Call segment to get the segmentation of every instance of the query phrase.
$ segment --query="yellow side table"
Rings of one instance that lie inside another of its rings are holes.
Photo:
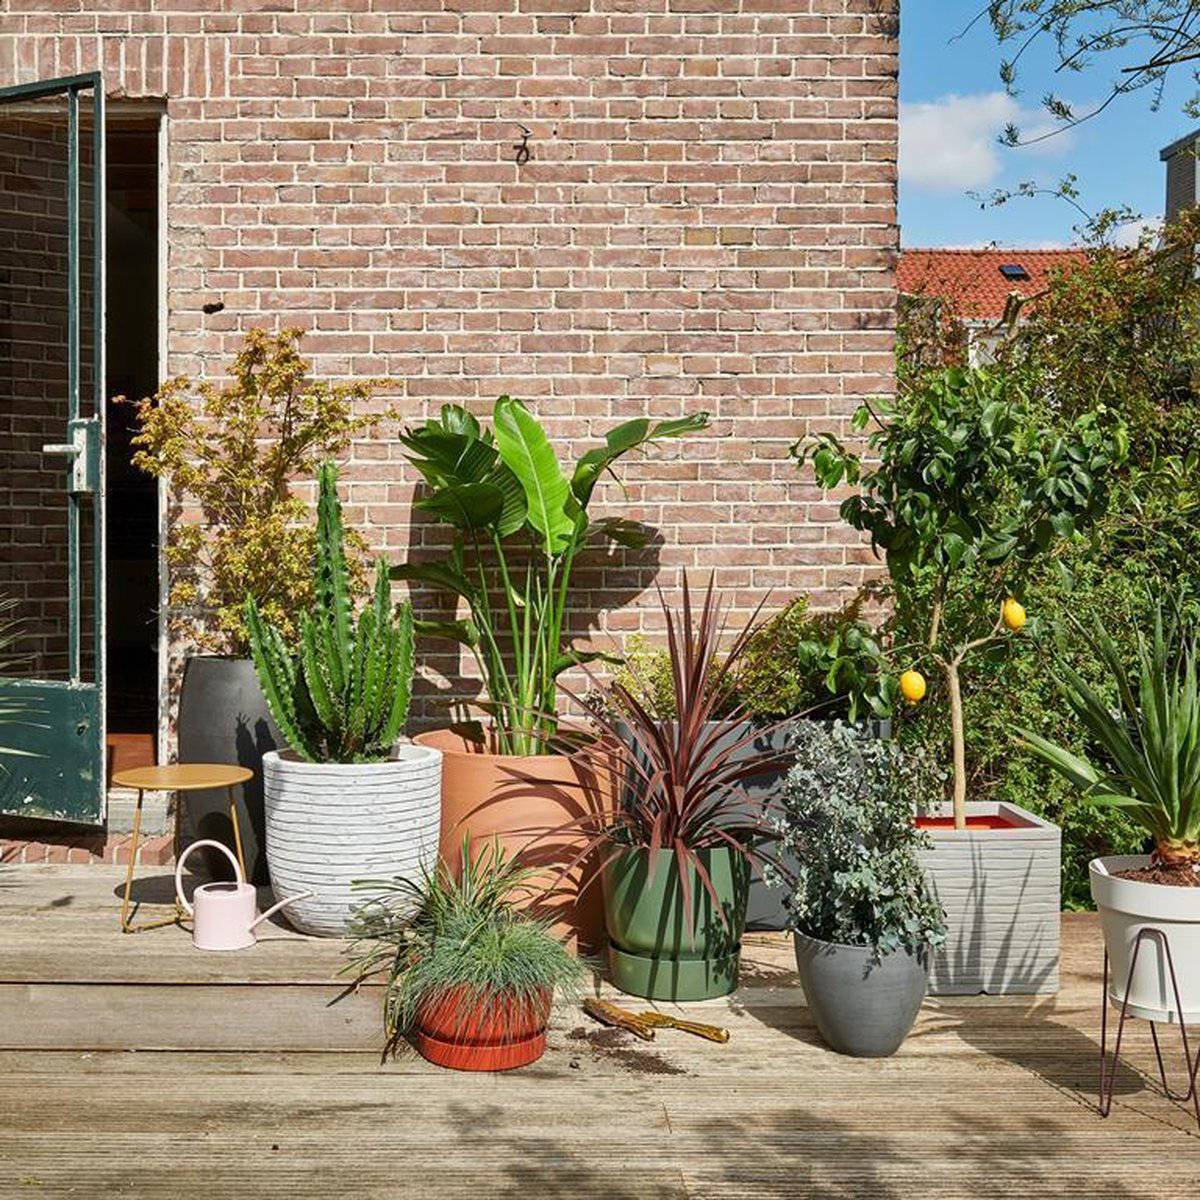
[[[159,927],[178,922],[183,914],[176,900],[174,916],[134,925],[129,920],[132,883],[139,843],[143,799],[145,791],[169,791],[177,794],[174,819],[174,853],[177,861],[180,851],[182,793],[225,788],[228,796],[237,858],[244,879],[246,872],[233,787],[253,778],[253,771],[237,765],[205,763],[182,764],[133,768],[115,773],[111,781],[113,785],[135,789],[138,793],[133,822],[128,867],[120,918],[122,931],[128,933]]]

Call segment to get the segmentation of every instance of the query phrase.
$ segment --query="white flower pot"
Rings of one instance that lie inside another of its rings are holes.
[[[932,889],[947,912],[947,939],[933,955],[929,993],[934,996],[985,993],[995,995],[1055,993],[1059,984],[1061,833],[1055,825],[1016,805],[997,802],[967,802],[967,821],[998,819],[1005,828],[929,829],[930,847],[919,853]],[[937,815],[949,819],[949,810]]]
[[[354,888],[354,881],[404,876],[415,880],[436,862],[440,834],[442,752],[428,747],[401,743],[388,761],[358,764],[306,763],[291,752],[269,752],[263,758],[266,849],[272,889],[278,902],[310,890],[311,897],[295,900],[283,911],[290,923],[302,932],[331,936],[343,935],[354,907],[370,899],[369,889]]]
[[[1128,987],[1129,1014],[1157,1022],[1179,1022],[1181,1006],[1183,1024],[1200,1023],[1200,888],[1179,887],[1118,878],[1114,872],[1145,867],[1151,861],[1145,854],[1095,858],[1089,865],[1091,895],[1098,909],[1110,964],[1109,1000],[1118,1007],[1124,1001],[1134,947],[1139,931],[1147,927],[1162,931],[1168,939],[1180,995],[1177,1007],[1165,948],[1157,937],[1144,939],[1138,954],[1136,972]]]

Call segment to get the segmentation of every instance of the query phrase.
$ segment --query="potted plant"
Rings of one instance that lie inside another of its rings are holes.
[[[382,418],[380,414],[355,415],[372,402],[371,383],[332,384],[311,378],[309,364],[300,353],[301,330],[288,328],[275,335],[252,328],[231,365],[227,385],[179,377],[164,382],[155,395],[138,401],[134,465],[168,484],[170,530],[164,553],[169,579],[169,635],[195,651],[186,659],[179,697],[178,752],[180,760],[240,763],[256,772],[253,779],[235,790],[247,873],[260,882],[264,880],[261,756],[281,741],[259,687],[250,657],[244,601],[251,594],[265,617],[291,637],[295,616],[311,601],[313,529],[305,502],[293,493],[293,479],[311,476],[319,462],[342,453],[354,437],[367,432]],[[190,837],[232,842],[227,796],[220,792],[191,794],[185,810]]]
[[[935,993],[1056,991],[1057,987],[1060,833],[1057,827],[1016,805],[967,800],[967,764],[961,681],[969,659],[986,651],[997,654],[1026,621],[1019,600],[1022,575],[1065,540],[1078,538],[1105,510],[1109,490],[1129,448],[1125,427],[1101,409],[1057,427],[1022,390],[1020,376],[997,370],[955,368],[928,372],[895,403],[878,414],[867,404],[857,412],[852,426],[861,432],[873,419],[879,427],[868,437],[872,466],[827,431],[797,444],[792,451],[826,489],[858,484],[857,490],[841,502],[841,515],[852,527],[870,534],[873,549],[885,554],[897,626],[920,630],[920,640],[891,646],[893,663],[907,667],[899,677],[900,692],[913,705],[927,692],[920,666],[930,664],[939,677],[947,702],[952,764],[950,812],[928,814],[933,847],[925,856],[934,886],[948,910],[948,939],[935,958],[931,988]],[[982,612],[976,600],[981,593],[992,599]]]
[[[795,855],[799,864],[795,888],[787,900],[794,935],[797,963],[806,999],[822,1038],[837,1052],[876,1058],[894,1053],[911,1029],[926,992],[931,950],[944,940],[944,914],[928,887],[919,851],[927,837],[912,822],[914,795],[932,780],[928,768],[893,742],[839,722],[829,728],[811,723],[795,731],[795,764],[788,775],[778,827],[782,847]]]
[[[771,832],[767,815],[747,804],[744,782],[769,765],[775,755],[746,753],[762,733],[757,727],[740,727],[741,711],[732,700],[733,679],[754,629],[754,617],[719,655],[725,627],[711,577],[698,616],[694,611],[686,574],[683,579],[681,612],[676,615],[660,592],[671,664],[670,703],[674,716],[667,721],[646,709],[634,692],[617,678],[608,684],[592,718],[623,748],[628,780],[620,806],[593,835],[592,844],[603,848],[602,881],[610,976],[622,991],[655,999],[696,1000],[727,994],[736,986],[752,861],[761,857]]]
[[[354,966],[359,982],[384,973],[385,1057],[408,1035],[422,1057],[439,1065],[470,1072],[514,1069],[536,1061],[545,1051],[547,1025],[555,993],[575,1000],[589,969],[552,932],[548,925],[519,910],[519,902],[532,885],[536,869],[521,867],[493,840],[474,852],[466,838],[454,866],[441,859],[432,870],[371,886],[378,894],[359,909],[354,926]]]
[[[1119,808],[1140,824],[1153,845],[1151,854],[1098,857],[1089,864],[1091,894],[1099,912],[1111,969],[1109,996],[1117,1006],[1128,998],[1130,1013],[1152,1021],[1200,1022],[1200,647],[1195,621],[1167,617],[1159,606],[1150,637],[1138,630],[1132,672],[1116,639],[1099,619],[1088,636],[1113,685],[1113,695],[1103,695],[1065,663],[1055,677],[1061,694],[1095,746],[1100,766],[1028,730],[1020,730],[1021,741],[1097,806]],[[1166,948],[1161,940],[1151,938],[1141,946],[1133,979],[1128,975],[1139,931],[1148,926],[1164,932],[1179,989],[1177,1002]]]
[[[465,646],[475,659],[487,698],[478,705],[491,720],[486,728],[437,730],[418,735],[415,741],[444,751],[442,854],[452,862],[465,832],[479,845],[497,836],[506,849],[551,870],[574,857],[572,837],[549,838],[543,833],[611,807],[613,782],[607,759],[558,726],[556,683],[565,670],[601,656],[572,648],[567,618],[575,564],[589,542],[609,540],[631,548],[644,544],[644,531],[632,522],[613,518],[591,521],[587,512],[598,479],[632,450],[707,427],[706,413],[657,423],[640,418],[618,425],[566,475],[542,426],[521,402],[502,395],[495,404],[490,430],[459,405],[444,405],[438,418],[400,435],[428,490],[415,507],[449,529],[450,550],[435,561],[412,561],[393,568],[393,577],[446,591],[467,604],[468,617],[442,622],[418,621],[417,631]],[[538,903],[590,946],[599,940],[599,915],[578,900],[586,869],[581,865],[565,876],[555,871],[555,885]]]
[[[268,752],[263,758],[267,857],[275,900],[292,899],[287,920],[304,932],[329,935],[343,934],[353,908],[352,882],[366,874],[399,875],[418,871],[436,860],[440,822],[441,753],[432,747],[397,743],[407,719],[413,670],[413,625],[411,607],[406,601],[393,612],[386,560],[378,560],[374,591],[355,620],[334,465],[327,462],[320,470],[312,607],[298,617],[294,639],[263,616],[253,595],[246,599],[246,617],[254,663],[266,700],[291,749]]]
[[[794,599],[753,631],[731,675],[728,702],[713,718],[727,723],[729,737],[742,742],[736,757],[757,760],[760,770],[741,782],[749,812],[764,813],[781,792],[791,760],[788,750],[797,721],[864,720],[881,730],[891,711],[897,686],[875,633],[862,618],[859,599],[834,612],[813,613],[805,596]],[[638,633],[627,643],[624,661],[613,674],[650,714],[664,721],[675,719],[670,651],[652,646]],[[775,865],[767,860],[753,867],[746,917],[748,930],[784,930],[788,919],[781,885],[791,876],[794,863],[786,852]],[[588,698],[594,704],[604,702],[602,693]]]

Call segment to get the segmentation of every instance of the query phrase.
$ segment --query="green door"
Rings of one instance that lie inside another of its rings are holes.
[[[9,635],[0,665],[0,813],[97,823],[103,818],[105,780],[103,600],[104,228],[104,99],[100,75],[86,75],[0,89],[0,604]]]

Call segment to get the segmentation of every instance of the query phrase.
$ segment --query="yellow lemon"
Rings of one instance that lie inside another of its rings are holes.
[[[1002,615],[1004,623],[1012,632],[1019,632],[1026,622],[1027,616],[1025,608],[1013,597],[1008,597],[1004,602],[1002,608]]]
[[[923,698],[926,692],[926,680],[920,672],[914,669],[909,669],[902,673],[899,679],[900,690],[909,704],[916,704]]]

